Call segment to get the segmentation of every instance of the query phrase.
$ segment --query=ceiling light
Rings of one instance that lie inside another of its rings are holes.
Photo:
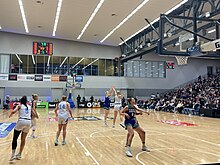
[[[33,54],[32,56],[32,60],[34,65],[35,65],[35,62]]]
[[[20,63],[23,63],[19,56],[16,54],[15,54]]]
[[[26,19],[23,5],[22,0],[18,0],[19,5],[22,17],[24,26],[25,28],[26,33],[30,33],[29,32]]]
[[[124,54],[120,55],[124,58],[127,56]]]
[[[2,29],[1,25],[0,27],[0,31]]]
[[[208,34],[215,32],[216,30],[217,29],[213,29],[207,32],[210,33]]]
[[[65,57],[65,58],[60,65],[61,68],[62,66],[67,59],[69,57]]]
[[[104,37],[100,42],[102,43],[108,38],[119,28],[129,19],[138,11],[150,0],[144,0],[141,4],[136,7],[131,13],[118,24],[109,34],[106,34],[108,35]]]
[[[98,60],[100,59],[98,58],[96,59],[83,68],[82,67],[83,70],[89,66],[94,63]]]
[[[189,38],[189,42],[190,41],[194,40],[193,36],[192,38]]]
[[[136,54],[138,50],[136,49],[134,51]]]
[[[63,0],[59,0],[58,3],[57,7],[55,20],[53,29],[53,33],[52,36],[55,36],[56,34],[57,27],[59,19],[61,9]]]
[[[48,57],[47,66],[49,66],[51,56]]]
[[[188,1],[189,0],[184,0],[177,5],[169,10],[165,13],[166,15],[170,13],[175,10]],[[151,26],[150,25],[149,23],[148,25],[144,27],[135,33],[131,35],[131,36],[126,39],[125,38],[125,42],[132,38],[133,37],[141,32],[145,29]],[[153,21],[151,23],[152,26],[155,22],[159,21],[160,17],[157,18]],[[121,45],[124,43],[122,42],[120,43],[118,44]]]
[[[177,46],[181,44],[178,42],[174,44],[176,45],[174,46]]]
[[[74,65],[71,69],[75,68],[76,66],[84,60],[84,58],[81,59],[81,60]]]
[[[81,38],[85,31],[88,27],[91,22],[98,11],[104,2],[106,0],[100,0],[100,1],[93,12],[86,24],[82,30],[80,34],[77,38],[79,40]]]

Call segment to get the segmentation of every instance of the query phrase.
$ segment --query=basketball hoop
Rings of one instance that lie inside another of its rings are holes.
[[[187,65],[188,57],[186,56],[175,56],[176,60],[177,60],[177,64],[180,65]]]

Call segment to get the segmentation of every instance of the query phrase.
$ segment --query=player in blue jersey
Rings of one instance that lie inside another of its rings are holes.
[[[104,107],[105,111],[104,122],[105,126],[108,126],[107,122],[107,118],[110,111],[110,103],[111,89],[110,91],[106,91],[105,96],[105,100]]]
[[[138,111],[149,114],[149,113],[144,110],[139,108],[135,103],[135,102],[134,98],[129,98],[128,101],[128,105],[121,111],[121,115],[124,115],[125,117],[125,126],[128,131],[127,140],[127,145],[126,154],[128,157],[132,157],[131,149],[130,148],[131,144],[134,134],[134,130],[138,133],[142,142],[142,150],[145,151],[149,151],[147,152],[151,151],[146,147],[145,142],[145,131],[140,127],[138,122],[136,118],[137,111]]]

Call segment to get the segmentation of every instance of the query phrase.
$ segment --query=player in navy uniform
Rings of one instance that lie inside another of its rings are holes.
[[[37,119],[39,118],[38,115],[37,111],[36,110],[38,98],[38,95],[37,94],[33,94],[32,97],[32,105],[31,103],[32,112],[33,110],[35,115],[32,114],[31,119],[31,124],[32,132],[31,136],[32,138],[36,138],[35,134],[36,128]]]
[[[21,105],[17,105],[15,109],[10,112],[9,118],[14,114],[17,112],[18,112],[18,117],[19,117],[16,125],[14,129],[13,139],[12,144],[12,153],[10,161],[12,161],[16,158],[17,159],[21,159],[21,155],[24,148],[25,144],[26,137],[28,133],[31,126],[31,113],[34,113],[29,105],[27,105],[27,97],[25,96],[23,96],[20,100]],[[21,140],[20,149],[19,153],[15,156],[15,152],[17,147],[17,140],[20,134],[21,132]]]
[[[67,97],[66,96],[62,96],[62,101],[56,106],[55,113],[57,118],[58,116],[58,129],[55,142],[55,146],[59,145],[58,144],[58,139],[61,131],[63,128],[63,138],[62,145],[65,145],[66,143],[65,138],[66,140],[66,129],[68,121],[69,113],[72,119],[73,118],[72,113],[70,109],[70,105],[67,101]]]
[[[108,126],[107,122],[107,118],[110,110],[110,103],[111,89],[110,91],[106,91],[105,96],[105,100],[104,107],[105,111],[104,122],[105,126]]]
[[[142,150],[145,151],[149,151],[147,152],[151,151],[146,147],[145,142],[145,131],[140,127],[138,122],[136,118],[137,111],[138,111],[149,114],[148,112],[144,111],[144,110],[139,108],[135,103],[135,102],[134,98],[129,98],[128,101],[128,105],[121,111],[121,115],[125,115],[125,126],[128,131],[127,140],[127,147],[126,154],[128,157],[132,157],[131,149],[130,148],[131,144],[134,134],[134,130],[138,133],[141,139],[142,143]]]

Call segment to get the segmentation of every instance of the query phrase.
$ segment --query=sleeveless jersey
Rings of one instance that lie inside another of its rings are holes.
[[[125,115],[125,120],[131,120],[137,118],[135,116],[136,112],[136,108],[132,106],[129,104],[128,105],[128,110],[124,113],[127,113],[130,117],[131,118],[127,118]]]
[[[27,107],[25,105],[21,104],[21,107],[18,114],[20,120],[21,119],[31,120],[31,108],[28,104]]]
[[[106,98],[105,96],[105,106],[108,107],[110,106],[110,99],[108,95]]]
[[[121,100],[116,94],[115,99],[115,104],[121,104]]]
[[[32,109],[34,105],[34,101],[36,103],[36,101],[34,100],[32,100],[31,105]],[[37,108],[37,104],[35,104],[35,107],[33,108]]]
[[[61,101],[58,105],[58,110],[59,108],[58,113],[58,117],[68,117],[69,113],[68,115],[67,106],[67,102],[65,101]]]

